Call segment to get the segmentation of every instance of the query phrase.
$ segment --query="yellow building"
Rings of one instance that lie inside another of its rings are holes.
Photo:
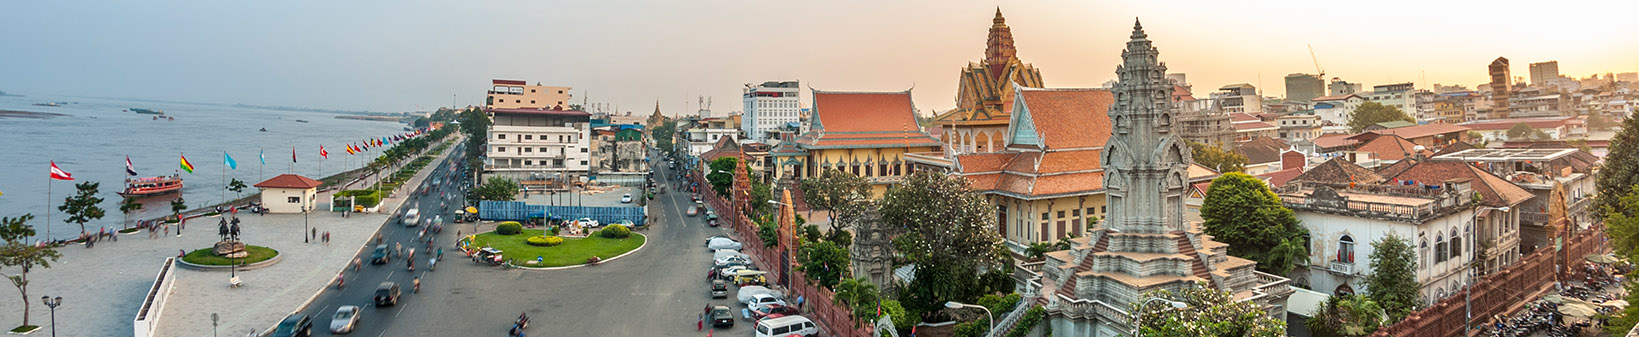
[[[911,165],[902,157],[908,152],[935,152],[941,144],[921,129],[915,118],[915,110],[909,90],[898,92],[837,92],[813,90],[814,111],[810,121],[810,130],[793,140],[782,142],[769,151],[779,169],[775,170],[776,178],[794,181],[817,175],[827,169],[836,169],[865,178],[872,184],[873,197],[880,197],[890,185],[900,182],[905,175],[911,174]]]
[[[529,85],[524,81],[494,79],[492,83],[492,87],[487,93],[486,108],[493,109],[550,109],[556,107],[567,109],[572,99],[571,88],[566,86],[553,86]]]
[[[935,116],[935,123],[941,127],[941,138],[951,153],[980,153],[999,151],[1007,135],[1009,116],[1014,104],[1014,85],[1035,88],[1044,87],[1039,71],[1029,64],[1024,63],[1017,58],[1010,30],[998,8],[987,38],[985,56],[979,63],[970,63],[961,71],[956,108],[948,112]]]

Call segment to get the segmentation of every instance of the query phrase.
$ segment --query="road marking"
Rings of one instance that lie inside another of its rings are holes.
[[[395,318],[399,317],[399,316],[405,308],[405,306],[404,305],[400,305],[397,303],[394,304],[399,307],[397,311],[394,316]]]
[[[396,271],[396,270],[394,271],[390,271],[388,275],[387,274],[387,279],[391,279],[392,275],[397,272]]]

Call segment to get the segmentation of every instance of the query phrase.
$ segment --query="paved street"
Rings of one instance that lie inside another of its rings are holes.
[[[408,294],[408,285],[400,307],[375,308],[368,305],[374,285],[388,278],[407,285],[410,277],[402,265],[367,266],[363,276],[349,278],[349,288],[336,297],[332,291],[321,297],[307,312],[317,317],[316,327],[327,325],[337,306],[348,304],[364,306],[362,327],[352,335],[375,336],[502,336],[519,313],[526,312],[532,317],[531,336],[704,336],[694,330],[697,315],[708,302],[733,306],[733,299],[711,300],[704,278],[711,258],[703,243],[706,237],[726,231],[705,226],[700,217],[684,217],[683,212],[691,203],[687,193],[670,192],[658,195],[649,206],[652,228],[639,233],[649,236],[646,247],[621,259],[594,266],[557,270],[505,270],[456,257],[440,265],[437,272],[421,273],[423,285],[421,294]],[[743,320],[716,335],[751,335],[750,322]],[[453,237],[453,226],[440,240],[446,242]],[[475,224],[460,224],[463,231],[470,233]],[[399,231],[393,235],[404,235],[409,231]],[[319,335],[330,335],[326,332],[314,331]]]

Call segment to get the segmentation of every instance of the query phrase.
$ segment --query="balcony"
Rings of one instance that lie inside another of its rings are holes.
[[[1547,213],[1526,211],[1520,211],[1519,213],[1521,225],[1546,226],[1549,222],[1549,216]]]
[[[1354,273],[1354,264],[1351,262],[1345,262],[1333,261],[1328,264],[1327,270],[1335,274],[1343,276],[1352,276]]]

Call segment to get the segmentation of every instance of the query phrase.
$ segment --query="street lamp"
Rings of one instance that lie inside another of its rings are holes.
[[[301,206],[301,210],[304,215],[304,230],[300,234],[304,239],[304,243],[310,243],[309,230],[308,214],[311,209],[305,204]]]
[[[42,296],[42,302],[51,309],[51,320],[52,336],[55,337],[55,309],[62,304],[63,297],[59,296],[55,297],[47,296]]]
[[[1146,307],[1148,303],[1155,301],[1160,301],[1168,304],[1175,310],[1182,310],[1186,308],[1187,304],[1182,302],[1170,300],[1162,298],[1150,298],[1142,303],[1133,313],[1132,334],[1134,336],[1138,336],[1140,329],[1142,316],[1139,311]]]
[[[1472,286],[1475,282],[1475,273],[1474,258],[1470,258],[1468,262],[1468,279],[1465,285],[1465,335],[1471,335],[1472,325],[1472,313],[1471,308]],[[1475,235],[1478,231],[1477,216],[1481,210],[1497,210],[1507,214],[1512,208],[1506,206],[1500,207],[1478,206],[1471,215],[1470,227],[1468,230],[1470,239],[1468,244],[1477,246]],[[1474,249],[1467,249],[1468,256],[1476,256]]]
[[[965,304],[954,301],[947,301],[944,305],[945,307],[950,309],[971,308],[979,308],[984,310],[989,318],[990,327],[988,331],[993,331],[995,326],[995,321],[993,313],[986,307],[977,305]]]

